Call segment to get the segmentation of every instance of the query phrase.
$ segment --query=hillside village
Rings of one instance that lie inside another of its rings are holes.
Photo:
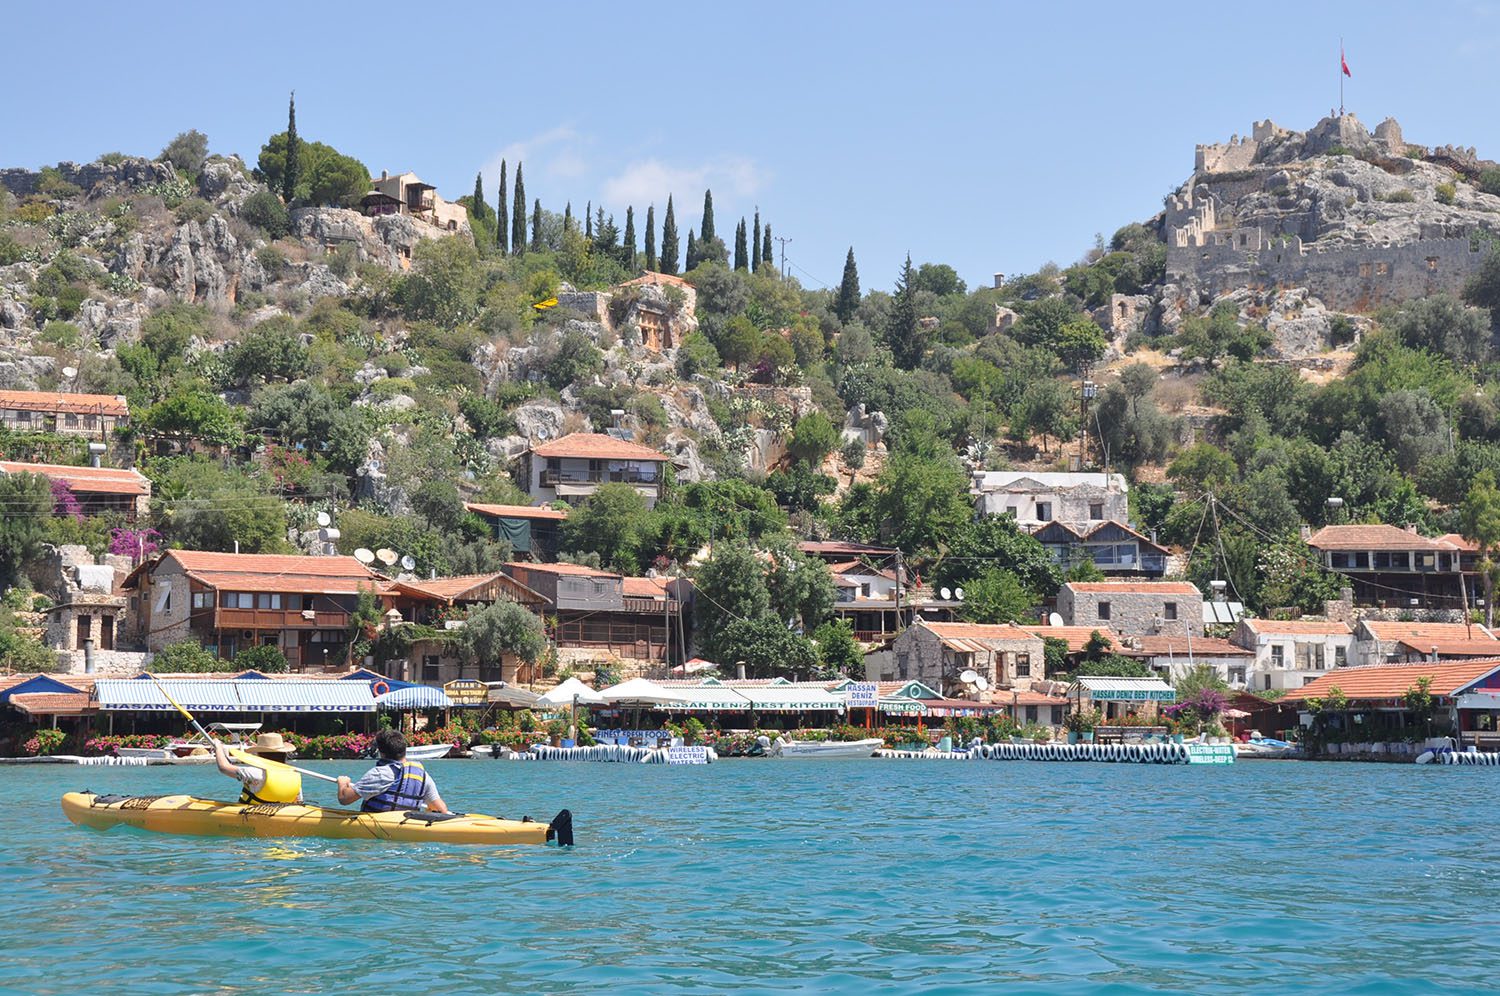
[[[522,163],[460,196],[295,136],[295,116],[251,164],[186,133],[154,159],[113,153],[88,164],[0,169],[0,664],[5,736],[88,714],[95,679],[153,671],[342,674],[361,667],[402,682],[548,684],[576,674],[600,683],[630,677],[919,682],[942,697],[993,706],[1018,728],[1061,727],[1080,676],[1153,677],[1276,701],[1342,667],[1500,657],[1491,604],[1500,536],[1500,416],[1494,336],[1500,313],[1500,165],[1462,147],[1410,145],[1393,119],[1369,129],[1346,113],[1299,132],[1258,121],[1249,136],[1193,149],[1190,174],[1153,218],[1124,225],[1078,261],[970,288],[943,262],[847,259],[840,287],[810,290],[776,268],[760,214],[721,239],[710,193],[686,190],[665,205],[542,205],[524,196]]]

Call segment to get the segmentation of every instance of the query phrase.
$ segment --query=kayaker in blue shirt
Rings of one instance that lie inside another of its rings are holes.
[[[385,729],[376,734],[375,744],[379,757],[379,762],[356,781],[344,775],[338,778],[337,793],[339,802],[347,806],[363,799],[362,811],[381,812],[423,810],[443,814],[449,812],[431,777],[420,763],[406,760],[407,742],[399,730]]]

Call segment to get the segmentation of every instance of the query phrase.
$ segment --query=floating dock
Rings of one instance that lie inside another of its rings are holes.
[[[884,758],[932,760],[987,760],[1164,764],[1233,764],[1236,757],[1234,744],[1167,743],[1133,744],[1000,743],[981,745],[966,751],[916,751],[880,750],[874,756]]]

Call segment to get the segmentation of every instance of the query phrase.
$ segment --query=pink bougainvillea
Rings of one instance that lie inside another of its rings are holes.
[[[84,518],[82,507],[67,481],[53,478],[50,483],[54,515],[69,516],[79,520]]]
[[[161,534],[153,528],[137,529],[126,527],[111,528],[108,553],[140,559],[151,556],[159,551]]]

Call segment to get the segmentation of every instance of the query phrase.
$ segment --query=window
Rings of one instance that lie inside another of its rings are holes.
[[[1347,648],[1343,646],[1336,646],[1334,649],[1334,668],[1343,667],[1347,665]]]
[[[87,415],[84,419],[84,427],[89,430],[95,430],[98,426],[98,417],[94,415]]]
[[[1369,569],[1369,554],[1365,552],[1334,551],[1329,554],[1329,563],[1332,568],[1339,569]]]
[[[1374,553],[1373,565],[1375,569],[1410,570],[1410,554],[1405,551],[1379,551]]]
[[[1239,685],[1243,686],[1246,682],[1246,668],[1242,667],[1230,667],[1228,670],[1228,680],[1231,685]]]
[[[1109,620],[1111,617],[1111,603],[1107,601],[1101,601],[1097,603],[1097,618],[1100,620]]]
[[[1035,506],[1037,520],[1045,522],[1052,520],[1052,512],[1051,503],[1038,501]]]
[[[438,655],[424,655],[422,659],[422,680],[425,682],[435,682],[440,680],[440,659]]]
[[[255,598],[256,608],[263,609],[282,609],[282,595],[278,593],[258,593]]]
[[[213,607],[213,593],[205,591],[203,592],[193,592],[191,598],[191,605],[193,609],[203,609]]]
[[[1006,507],[1005,514],[1012,518],[1018,518],[1019,507],[1015,505],[1010,505]]]
[[[1281,644],[1272,644],[1270,650],[1270,657],[1273,667],[1280,668],[1284,667],[1285,663],[1285,647]]]
[[[1416,569],[1419,571],[1429,572],[1437,570],[1437,561],[1435,553],[1418,553],[1415,555],[1416,563]]]
[[[1018,677],[1031,677],[1031,666],[1029,654],[1023,653],[1016,654],[1015,667],[1015,675]]]
[[[1035,724],[1038,720],[1038,707],[1034,705],[1029,705],[1025,707],[1026,709],[1026,722],[1030,724]]]
[[[220,592],[220,606],[226,608],[237,608],[250,609],[254,608],[254,594],[246,592]]]
[[[67,413],[64,420],[67,427],[71,428],[75,428],[78,426],[79,422],[77,414],[73,413]]]
[[[1164,619],[1170,621],[1174,621],[1178,619],[1177,607],[1176,603],[1164,603],[1163,610]]]
[[[909,676],[908,672],[909,666],[909,652],[902,651],[897,653],[897,666],[899,679],[906,680]]]
[[[1103,507],[1103,503],[1091,503],[1089,506],[1089,519],[1094,520],[1102,520],[1104,516]]]
[[[1326,668],[1326,648],[1324,644],[1316,644],[1314,648],[1313,661],[1313,666],[1315,669],[1322,670]]]

